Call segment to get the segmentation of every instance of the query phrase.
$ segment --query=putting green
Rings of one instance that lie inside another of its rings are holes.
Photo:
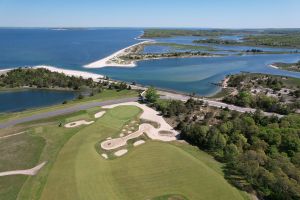
[[[54,165],[50,173],[46,184],[42,193],[41,200],[48,200],[62,199],[67,200],[99,200],[103,199],[130,200],[150,199],[169,194],[176,194],[184,196],[191,200],[194,199],[200,200],[231,199],[229,200],[244,199],[238,191],[225,181],[222,175],[210,168],[203,162],[178,146],[167,143],[149,141],[144,145],[131,149],[125,156],[112,160],[105,160],[96,152],[96,143],[108,137],[118,135],[124,124],[133,119],[141,112],[139,108],[131,106],[122,106],[110,110],[101,118],[93,124],[81,130],[68,141],[60,152]]]

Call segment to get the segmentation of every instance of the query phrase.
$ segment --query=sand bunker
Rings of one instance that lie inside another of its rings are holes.
[[[106,113],[106,111],[102,111],[97,113],[93,116],[97,119],[100,118]]]
[[[144,140],[140,140],[135,142],[134,141],[133,146],[138,146],[144,144],[146,142]]]
[[[130,140],[138,137],[142,135],[147,128],[145,126],[141,125],[139,129],[139,130],[134,133],[132,133],[126,136],[109,140],[107,140],[101,143],[101,148],[107,150],[112,150],[126,145],[128,140]]]
[[[0,137],[0,139],[3,139],[15,136],[20,135],[26,133],[26,131],[22,131],[24,132],[20,132],[15,134],[7,135]]]
[[[101,154],[101,155],[104,159],[108,159],[108,158],[107,154]]]
[[[47,162],[44,162],[40,164],[33,168],[25,170],[18,170],[12,171],[2,172],[0,173],[0,177],[3,176],[18,175],[27,175],[32,176],[36,175],[39,171],[46,163]]]
[[[80,120],[78,121],[69,123],[64,126],[67,128],[73,128],[83,125],[89,125],[95,122],[93,121],[88,122],[85,120]]]
[[[179,133],[172,128],[163,118],[158,112],[153,109],[148,107],[145,105],[135,102],[127,102],[129,103],[124,103],[107,106],[106,106],[102,108],[110,109],[119,106],[129,105],[136,106],[142,109],[143,111],[142,116],[141,114],[141,119],[148,120],[156,123],[159,124],[159,128],[155,129],[152,125],[151,131],[146,132],[146,133],[151,139],[165,141],[172,141],[177,139],[176,137]],[[172,134],[167,135],[163,135],[158,133],[161,132],[168,132]],[[143,124],[148,124],[149,126],[148,122]]]
[[[152,125],[148,123],[144,123],[140,125],[138,131],[134,132],[128,131],[128,135],[123,137],[107,140],[102,142],[101,144],[101,148],[105,150],[111,150],[119,148],[123,146],[127,145],[127,141],[136,138],[140,137],[143,133],[147,134],[148,137],[154,140],[167,141],[172,141],[177,139],[176,137],[179,133],[172,128],[163,118],[164,117],[160,116],[158,112],[150,108],[145,105],[140,104],[136,102],[128,102],[130,103],[114,104],[116,105],[106,106],[102,108],[110,109],[118,106],[131,105],[136,106],[142,109],[143,111],[142,115],[141,116],[142,119],[152,121],[158,124],[159,124],[159,128],[156,128]],[[135,143],[136,146],[142,144],[142,143],[143,142],[139,141]],[[136,121],[132,122],[136,123]]]
[[[120,150],[114,153],[114,155],[119,157],[122,156],[128,152],[128,150],[127,149],[123,149],[121,150]]]

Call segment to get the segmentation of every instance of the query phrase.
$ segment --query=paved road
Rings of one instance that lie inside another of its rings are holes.
[[[139,97],[135,97],[131,98],[128,98],[98,102],[94,102],[81,105],[74,106],[72,107],[44,113],[34,115],[2,123],[0,123],[0,128],[5,128],[13,126],[19,124],[32,121],[48,118],[71,113],[82,110],[85,110],[93,107],[100,106],[105,106],[115,104],[137,101]],[[202,100],[210,106],[215,107],[222,108],[226,108],[240,112],[252,112],[252,113],[256,111],[256,109],[250,108],[246,108],[232,105],[216,101],[200,98],[200,100]],[[185,101],[189,99],[190,97],[186,95],[167,92],[163,91],[159,91],[161,98],[168,99],[172,99]],[[274,113],[263,112],[264,115],[269,116],[275,115],[276,116],[280,118],[284,116]],[[139,88],[137,89],[141,89],[143,88]]]
[[[220,108],[228,108],[228,109],[244,113],[247,112],[253,113],[257,110],[256,109],[250,108],[241,107],[213,100],[211,100],[203,98],[195,98],[201,100],[202,100],[210,106]],[[181,94],[177,94],[163,91],[159,91],[159,94],[162,95],[161,98],[166,99],[173,99],[177,100],[186,101],[191,97],[186,95]],[[276,116],[280,118],[284,116],[279,114],[274,113],[262,112],[265,116]]]
[[[19,124],[32,121],[48,118],[57,116],[62,115],[68,114],[79,111],[88,109],[93,107],[100,106],[105,106],[109,105],[122,103],[129,102],[137,101],[138,99],[138,97],[134,97],[132,98],[128,98],[113,100],[106,101],[100,102],[93,102],[80,105],[76,105],[68,108],[62,109],[57,110],[34,115],[18,119],[9,121],[8,122],[0,123],[0,129],[10,127]]]

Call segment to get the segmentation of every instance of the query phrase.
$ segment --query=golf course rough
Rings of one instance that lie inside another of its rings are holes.
[[[98,154],[95,148],[96,143],[110,136],[114,137],[119,135],[124,125],[136,118],[141,112],[140,108],[133,106],[122,106],[108,110],[103,117],[98,120],[93,124],[82,129],[73,136],[64,146],[60,152],[50,172],[41,196],[41,200],[93,200],[97,199],[122,200],[130,200],[151,199],[168,194],[176,194],[181,195],[190,200],[207,200],[224,199],[237,200],[244,199],[238,190],[228,184],[221,174],[212,169],[199,159],[182,149],[177,145],[155,141],[150,141],[145,144],[135,148],[120,158],[113,160],[105,160]]]

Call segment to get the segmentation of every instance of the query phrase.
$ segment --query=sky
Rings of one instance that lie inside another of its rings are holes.
[[[145,0],[43,0],[0,0],[0,27],[186,27],[209,28],[300,28],[300,0]]]

